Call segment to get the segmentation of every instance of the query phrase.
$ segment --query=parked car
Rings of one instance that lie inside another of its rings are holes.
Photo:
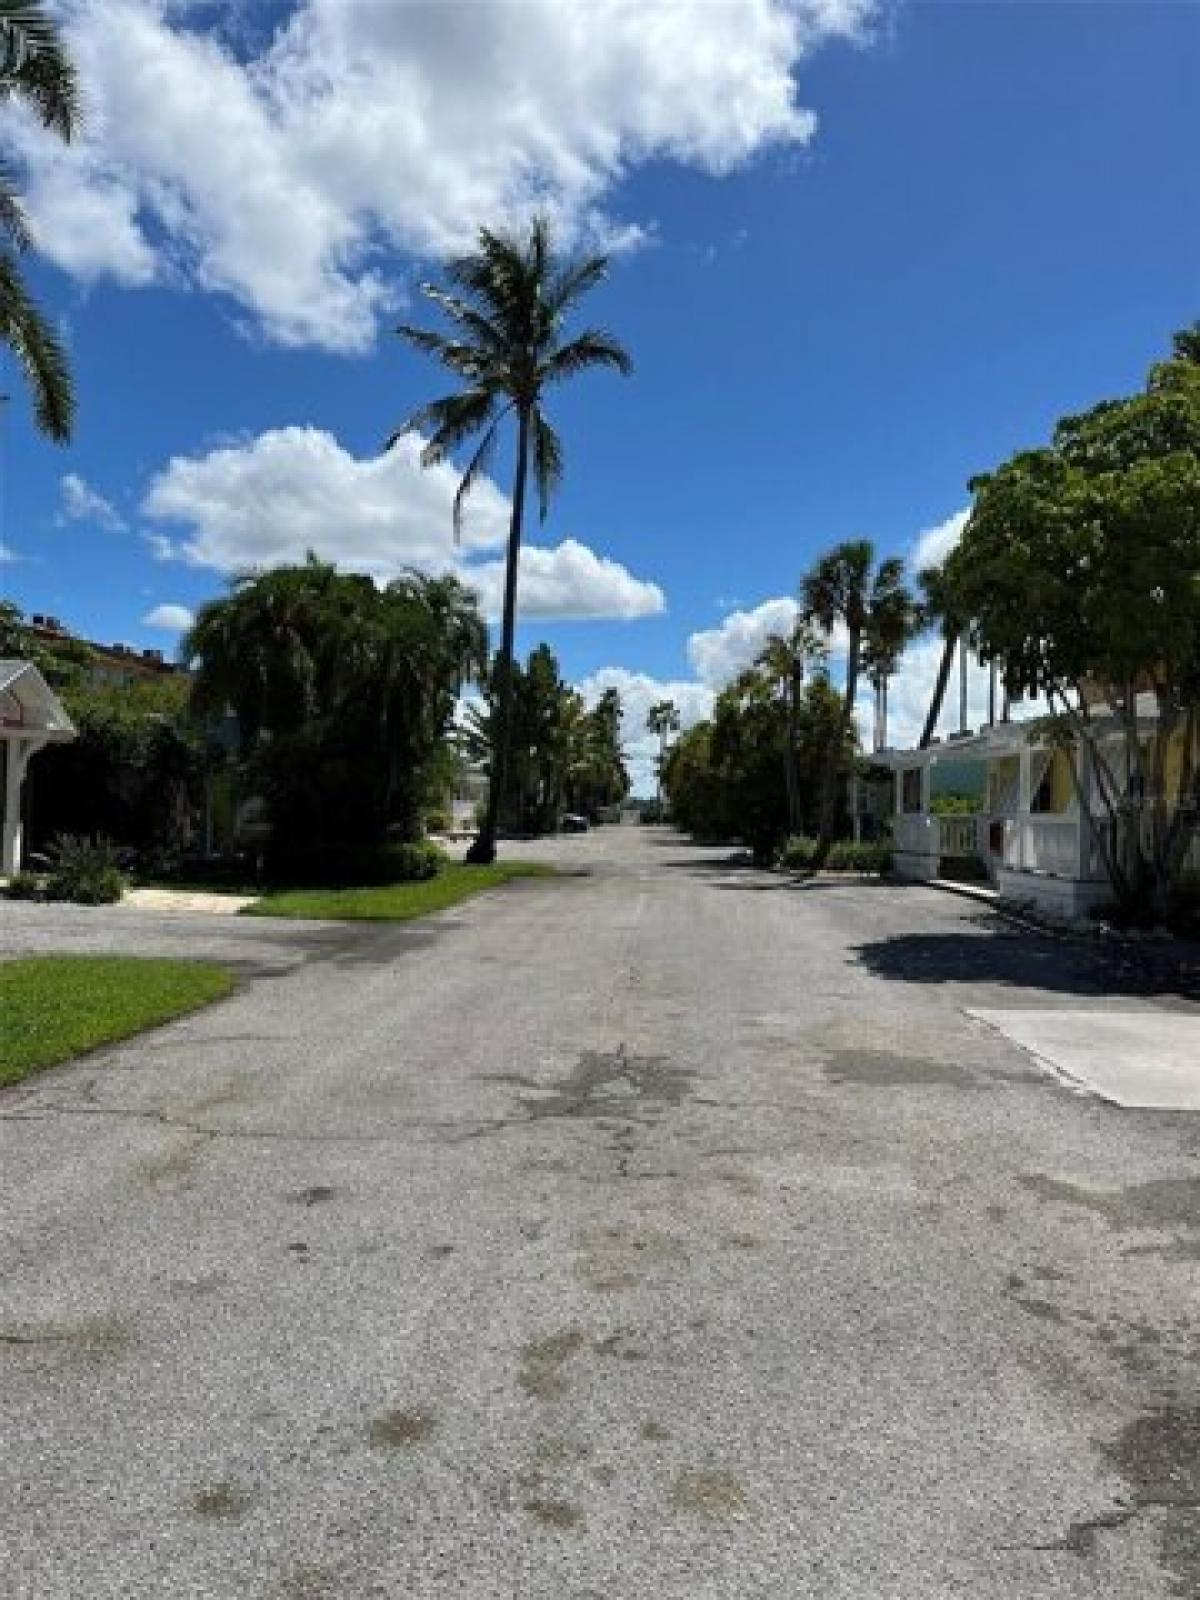
[[[575,834],[588,832],[590,826],[588,817],[578,814],[569,813],[562,816],[561,827],[561,832]]]

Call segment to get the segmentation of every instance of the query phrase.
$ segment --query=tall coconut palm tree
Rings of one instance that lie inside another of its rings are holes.
[[[57,442],[65,442],[71,437],[75,408],[73,384],[65,350],[28,291],[20,271],[19,256],[29,247],[30,237],[23,208],[13,186],[10,171],[0,165],[0,268],[0,338],[8,345],[23,370],[32,393],[38,429]],[[79,91],[76,75],[56,23],[41,0],[0,0],[0,102],[22,100],[46,127],[69,143],[79,122]]]
[[[845,743],[851,736],[858,685],[866,651],[868,664],[895,659],[914,628],[915,604],[905,582],[904,562],[895,557],[876,562],[876,553],[870,540],[843,542],[820,558],[801,583],[801,615],[829,637],[840,624],[847,634],[846,675],[842,701],[841,738],[832,745],[823,777],[819,815],[819,838],[813,866],[820,868],[829,853],[836,825],[838,777],[842,768]]]
[[[681,725],[680,713],[674,702],[667,698],[652,705],[647,713],[646,724],[648,731],[657,736],[659,741],[659,756],[657,764],[657,781],[656,804],[661,819],[663,783],[663,772],[666,760],[668,736],[678,731]]]
[[[422,290],[451,324],[446,333],[403,324],[400,335],[442,363],[464,386],[416,410],[391,437],[389,446],[407,431],[430,431],[421,459],[426,467],[442,461],[468,439],[481,436],[462,476],[454,502],[454,528],[458,538],[465,502],[495,453],[500,423],[510,415],[516,424],[516,455],[504,588],[501,646],[497,660],[495,745],[491,753],[488,800],[483,825],[467,856],[476,863],[493,861],[508,757],[511,716],[511,684],[519,566],[528,473],[532,467],[542,520],[563,471],[563,445],[544,412],[547,389],[591,367],[606,366],[627,375],[632,364],[625,350],[606,332],[591,327],[564,341],[565,318],[607,274],[608,258],[600,254],[565,260],[556,252],[546,220],[537,218],[524,238],[481,228],[476,251],[448,264],[448,288],[426,283]]]

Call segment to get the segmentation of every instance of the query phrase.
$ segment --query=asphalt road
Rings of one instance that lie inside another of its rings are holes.
[[[1068,947],[1004,929],[976,907],[923,889],[784,884],[656,831],[627,828],[543,848],[588,874],[516,885],[417,927],[357,929],[125,911],[70,911],[0,903],[0,954],[32,948],[194,951],[237,961],[247,982],[218,1007],[0,1095],[0,1595],[26,1600],[224,1597],[581,1600],[918,1600],[1200,1596],[1200,1125],[1193,1114],[1125,1112],[1068,1091],[967,1007],[1187,1007]]]

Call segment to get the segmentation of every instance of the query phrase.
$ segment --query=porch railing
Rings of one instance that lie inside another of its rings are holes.
[[[970,858],[980,854],[980,818],[976,815],[955,815],[937,817],[940,838],[939,855],[957,858]]]
[[[980,818],[976,816],[942,816],[922,814],[905,814],[893,818],[893,839],[895,849],[900,852],[939,857],[972,857],[980,853]]]

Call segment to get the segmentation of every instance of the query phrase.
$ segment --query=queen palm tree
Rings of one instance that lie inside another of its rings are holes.
[[[648,730],[659,738],[659,756],[657,766],[657,809],[661,820],[662,802],[663,774],[667,751],[667,741],[670,733],[677,732],[681,725],[680,715],[676,704],[667,698],[652,705],[647,713],[646,724]]]
[[[38,429],[57,442],[67,442],[72,432],[75,404],[71,373],[63,346],[30,295],[21,275],[19,257],[31,244],[23,207],[13,188],[10,172],[0,165],[0,267],[0,337],[10,347],[31,388]],[[25,102],[46,128],[70,142],[80,119],[78,82],[57,24],[41,0],[0,0],[0,103],[14,99]]]
[[[832,744],[822,780],[818,843],[813,864],[818,869],[828,856],[836,824],[838,778],[843,764],[845,744],[851,734],[860,674],[866,651],[867,666],[896,659],[915,626],[916,607],[906,584],[904,563],[896,557],[877,562],[874,547],[868,539],[842,543],[820,558],[801,583],[801,615],[828,637],[840,623],[847,633],[846,670],[841,719],[841,738]]]
[[[801,705],[806,668],[811,660],[823,660],[823,644],[813,625],[798,615],[790,634],[770,634],[754,663],[779,686],[784,699],[787,715],[787,731],[784,755],[784,772],[789,828],[794,835],[800,829],[800,789],[798,771],[798,754]]]
[[[922,590],[921,619],[926,626],[936,625],[941,633],[943,646],[932,696],[919,742],[918,748],[925,749],[932,743],[944,701],[954,657],[960,641],[961,626],[954,607],[950,587],[942,567],[931,567],[918,574]]]
[[[390,437],[389,447],[405,432],[430,430],[421,458],[425,467],[442,461],[468,439],[482,436],[463,473],[454,502],[454,536],[459,537],[464,504],[495,453],[500,423],[511,415],[516,425],[516,460],[506,561],[501,644],[496,665],[496,723],[485,818],[467,859],[487,863],[495,858],[497,828],[507,766],[511,718],[511,686],[519,562],[528,474],[532,467],[542,521],[563,472],[563,445],[544,413],[544,395],[550,387],[592,367],[607,366],[627,375],[632,364],[625,350],[606,332],[590,327],[564,342],[564,321],[580,300],[606,276],[609,261],[603,254],[565,260],[556,252],[546,220],[537,218],[524,238],[481,228],[476,251],[448,264],[448,288],[426,283],[422,290],[452,325],[446,333],[403,324],[399,335],[442,363],[465,386],[420,408]]]

